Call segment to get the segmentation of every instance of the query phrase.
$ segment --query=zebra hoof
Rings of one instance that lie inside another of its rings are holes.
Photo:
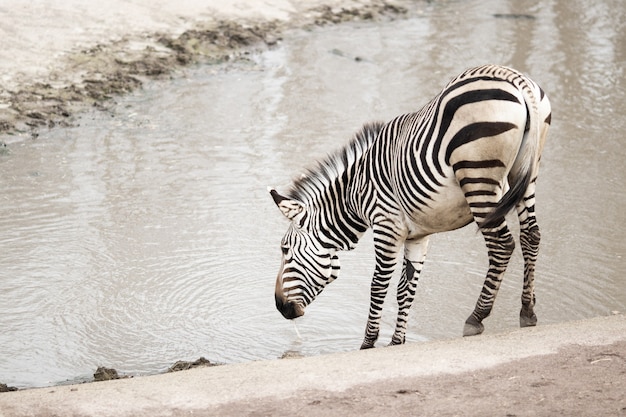
[[[532,305],[522,305],[520,313],[520,327],[529,327],[536,326],[537,322],[537,317],[534,313]]]
[[[537,316],[533,313],[530,317],[522,315],[520,315],[520,326],[521,328],[528,327],[536,326],[537,322]]]
[[[398,340],[394,338],[392,338],[392,339],[388,345],[388,346],[392,346],[401,345],[405,343],[404,337],[402,340]]]
[[[472,336],[481,334],[484,330],[484,325],[472,316],[471,315],[465,323],[463,331],[463,335],[464,337],[468,336]]]
[[[375,347],[374,345],[375,341],[368,340],[364,340],[360,348],[361,350],[370,349]]]

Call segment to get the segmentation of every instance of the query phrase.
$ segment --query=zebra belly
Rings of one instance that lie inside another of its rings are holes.
[[[421,205],[418,207],[414,207],[406,214],[411,223],[409,226],[409,236],[413,237],[429,235],[435,233],[453,230],[465,226],[473,221],[473,217],[466,198],[456,182],[454,185],[445,186],[440,188],[438,193],[434,194],[432,200],[428,200],[427,206]]]

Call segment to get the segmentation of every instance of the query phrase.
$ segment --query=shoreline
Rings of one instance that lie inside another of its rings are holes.
[[[373,415],[384,412],[384,405],[393,404],[398,410],[420,404],[421,409],[440,415],[481,415],[511,410],[511,415],[553,415],[558,412],[568,415],[593,415],[626,413],[626,400],[623,395],[626,384],[626,315],[617,315],[516,330],[511,332],[340,353],[311,357],[264,361],[192,369],[187,371],[100,382],[23,390],[0,394],[0,415],[7,417],[39,415],[113,416],[252,415]],[[565,403],[557,402],[528,401],[537,395],[568,399]],[[489,392],[498,386],[497,394],[502,403],[489,403]],[[526,409],[513,407],[517,402],[527,402]],[[476,402],[475,408],[465,408],[466,401]]]
[[[164,31],[156,22],[145,22],[140,31],[126,33],[127,29],[116,27],[105,41],[89,38],[77,49],[61,42],[59,49],[51,49],[36,63],[26,50],[21,61],[19,51],[7,51],[17,53],[13,67],[26,63],[24,68],[4,68],[5,74],[0,80],[0,137],[5,144],[20,138],[37,138],[41,129],[72,125],[74,115],[90,107],[106,108],[116,97],[140,88],[145,81],[171,77],[179,70],[187,66],[200,63],[219,63],[243,58],[248,54],[277,45],[286,30],[308,28],[350,21],[389,19],[410,14],[410,8],[418,8],[422,3],[392,2],[384,0],[343,1],[331,0],[314,0],[303,6],[294,1],[270,1],[268,5],[248,0],[245,8],[211,1],[205,6],[181,7],[180,22]],[[81,29],[87,33],[91,28],[88,20]],[[205,18],[191,20],[198,13]],[[0,42],[0,47],[8,46]]]

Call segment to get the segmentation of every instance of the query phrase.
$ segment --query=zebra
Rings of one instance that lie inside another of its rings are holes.
[[[282,261],[275,285],[275,305],[286,319],[297,318],[325,287],[337,278],[340,267],[338,252],[353,249],[366,231],[372,228],[375,257],[375,270],[371,281],[369,314],[361,349],[372,348],[378,337],[383,304],[391,278],[403,255],[401,274],[397,286],[397,319],[390,345],[404,344],[409,310],[415,298],[416,285],[424,264],[430,235],[461,228],[475,221],[484,238],[488,253],[489,265],[484,284],[473,311],[464,324],[463,336],[479,335],[484,329],[483,320],[489,316],[515,244],[505,219],[507,213],[516,208],[520,226],[520,241],[524,262],[524,280],[521,298],[520,327],[536,326],[534,277],[540,234],[535,214],[535,192],[539,161],[551,120],[551,108],[547,95],[533,80],[511,68],[494,65],[486,65],[468,69],[449,82],[444,89],[419,111],[398,116],[387,123],[378,122],[366,123],[344,147],[320,162],[295,181],[286,195],[281,195],[273,188],[267,187],[275,203],[290,223],[281,241]]]

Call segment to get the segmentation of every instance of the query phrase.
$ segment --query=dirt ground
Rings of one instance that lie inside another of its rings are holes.
[[[228,404],[207,412],[193,415],[248,416],[372,416],[378,415],[399,416],[587,416],[626,416],[626,342],[622,341],[608,346],[570,346],[554,354],[531,357],[484,370],[455,374],[445,374],[428,377],[392,379],[380,384],[364,384],[340,393],[321,391],[302,392],[296,399],[273,398]],[[174,416],[189,415],[181,413]]]

